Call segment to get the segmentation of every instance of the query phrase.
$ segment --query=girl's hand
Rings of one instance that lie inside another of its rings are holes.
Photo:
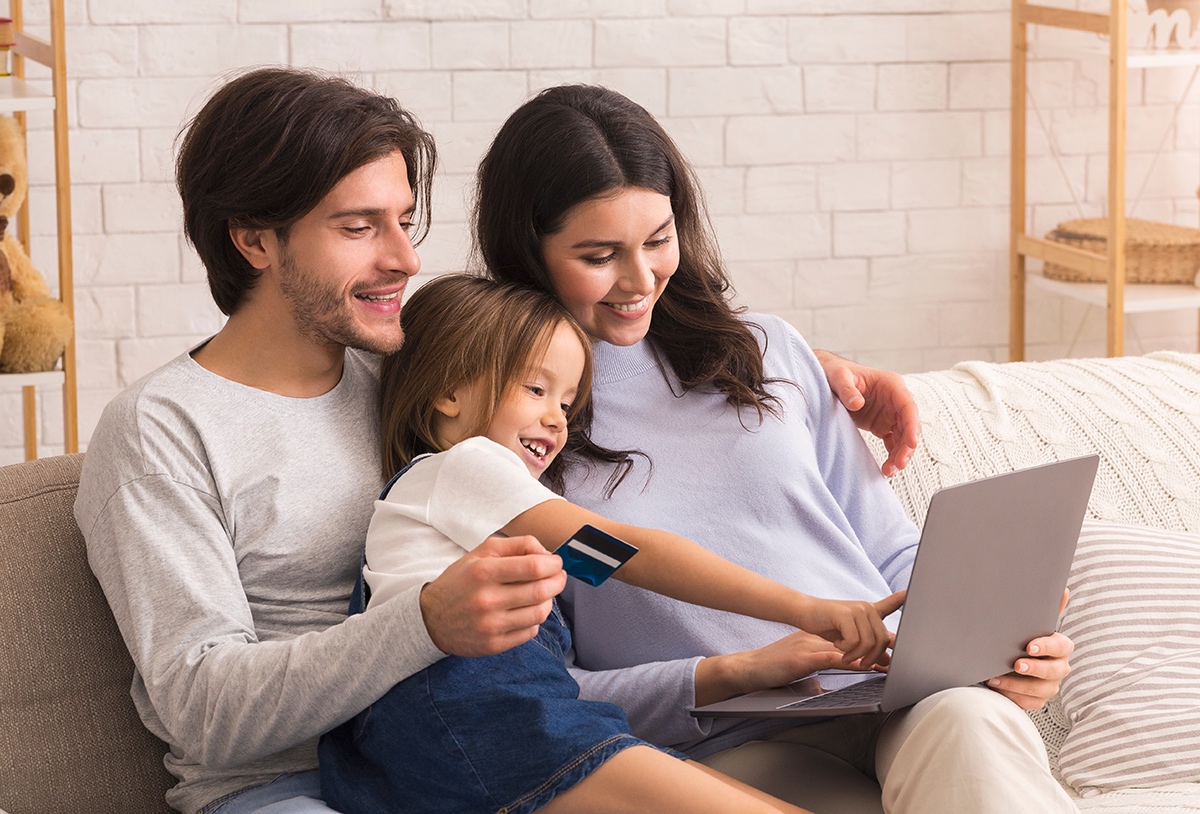
[[[876,602],[820,599],[807,596],[797,626],[830,642],[843,653],[843,665],[858,662],[866,668],[879,663],[894,640],[894,635],[884,626],[883,619],[901,607],[907,591],[900,591]]]
[[[831,669],[870,669],[858,664],[848,665],[844,664],[844,653],[828,641],[804,631],[798,631],[759,649],[705,658],[698,663],[695,675],[695,699],[697,706],[712,703],[750,692],[784,686],[817,671]],[[885,653],[876,668],[886,668],[889,656]]]

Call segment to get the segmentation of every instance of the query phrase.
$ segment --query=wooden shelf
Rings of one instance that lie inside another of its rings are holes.
[[[0,373],[0,391],[14,390],[26,387],[49,386],[62,387],[65,377],[63,370],[52,370],[54,371],[20,374]]]
[[[1125,63],[1127,68],[1153,68],[1187,66],[1200,66],[1200,50],[1160,49],[1130,49],[1126,53]],[[1081,44],[1077,46],[1046,42],[1031,41],[1028,46],[1029,55],[1049,59],[1054,58],[1076,60],[1107,60],[1110,54],[1108,44],[1097,40],[1094,44]]]
[[[1194,285],[1172,284],[1137,284],[1127,283],[1124,288],[1123,312],[1127,314],[1156,312],[1196,308],[1200,310],[1200,287]],[[1031,287],[1100,307],[1106,307],[1108,302],[1107,284],[1103,282],[1081,282],[1057,280],[1045,277],[1041,270],[1028,270],[1026,280]]]
[[[71,230],[70,190],[65,52],[65,22],[63,0],[49,0],[49,40],[24,32],[23,0],[10,0],[8,14],[12,19],[16,43],[11,52],[12,76],[0,78],[0,115],[14,115],[24,128],[26,111],[53,111],[53,137],[57,231],[58,295],[68,313],[74,318],[74,296]],[[21,392],[24,418],[24,445],[27,459],[37,458],[38,450],[36,387],[55,387],[61,390],[63,407],[63,446],[66,453],[78,452],[78,418],[75,337],[69,336],[58,370],[27,374],[0,374],[0,391],[17,390]],[[28,196],[17,218],[17,236],[27,253],[30,243]],[[50,69],[48,82],[25,82],[25,61],[32,61]],[[52,89],[48,92],[40,89],[47,84]]]
[[[54,110],[56,106],[56,101],[53,95],[37,89],[22,79],[14,77],[1,77],[0,82],[0,113],[9,114],[17,112],[37,110]]]
[[[1200,67],[1200,51],[1128,48],[1128,0],[1110,0],[1108,14],[1050,6],[1025,0],[1012,0],[1011,170],[1010,203],[1010,361],[1024,360],[1026,339],[1026,289],[1030,286],[1105,308],[1107,356],[1123,355],[1125,314],[1196,308],[1200,311],[1200,288],[1190,285],[1139,285],[1126,283],[1125,161],[1128,69],[1179,66]],[[1105,255],[1058,244],[1027,234],[1026,183],[1026,144],[1028,59],[1032,56],[1079,60],[1098,59],[1107,63],[1108,80],[1107,222]],[[1053,281],[1025,267],[1030,258],[1051,261],[1094,278],[1105,276],[1107,283]],[[1037,29],[1038,38],[1030,37],[1030,28]],[[1042,32],[1050,34],[1053,39],[1041,39]],[[1062,31],[1075,33],[1055,36]]]

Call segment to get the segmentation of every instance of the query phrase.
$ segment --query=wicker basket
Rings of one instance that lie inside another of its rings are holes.
[[[1126,281],[1130,283],[1193,283],[1200,268],[1200,229],[1135,219],[1126,219]],[[1067,220],[1046,235],[1046,239],[1100,254],[1106,254],[1108,223],[1106,218]],[[1107,274],[1095,276],[1047,261],[1044,268],[1045,276],[1056,280],[1102,282],[1107,280]]]

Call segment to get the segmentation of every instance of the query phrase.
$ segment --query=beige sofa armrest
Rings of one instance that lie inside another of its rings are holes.
[[[169,813],[163,794],[174,782],[161,763],[168,747],[150,734],[140,722],[128,692],[134,668],[101,591],[88,566],[84,545],[72,512],[83,455],[47,458],[0,469],[0,756],[0,807],[15,812],[119,811],[129,814]]]

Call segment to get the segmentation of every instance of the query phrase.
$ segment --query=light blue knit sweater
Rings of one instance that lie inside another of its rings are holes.
[[[771,386],[783,405],[781,419],[768,415],[760,422],[755,410],[734,411],[719,392],[695,390],[683,396],[675,375],[665,373],[648,341],[631,347],[595,345],[595,441],[610,448],[636,449],[649,455],[650,464],[641,458],[610,499],[604,496],[608,469],[573,465],[566,496],[572,501],[618,521],[665,529],[699,542],[724,557],[814,596],[876,600],[906,586],[920,534],[904,513],[845,410],[837,402],[811,349],[790,325],[770,315],[747,316],[763,346],[766,375],[789,381]],[[676,746],[698,757],[780,728],[779,721],[728,722],[692,718],[687,711],[694,701],[694,671],[700,657],[761,647],[791,632],[790,628],[682,603],[613,581],[595,589],[571,579],[562,604],[574,628],[575,673],[584,697],[613,701],[626,709],[635,734],[657,743]]]

